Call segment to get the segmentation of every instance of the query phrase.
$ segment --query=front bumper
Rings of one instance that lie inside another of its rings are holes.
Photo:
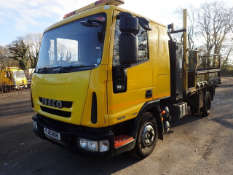
[[[110,130],[110,128],[103,128],[97,129],[80,126],[64,123],[47,118],[38,114],[32,117],[33,120],[37,122],[37,130],[34,129],[35,134],[41,138],[49,141],[55,144],[64,148],[68,148],[69,151],[75,154],[81,155],[87,157],[91,157],[101,159],[105,159],[111,157],[115,155],[117,151],[114,147],[114,135]],[[77,138],[80,137],[92,140],[98,141],[105,140],[109,140],[109,150],[105,152],[93,152],[87,151],[78,147],[77,144]],[[45,136],[44,131],[44,127],[59,133],[61,134],[61,141],[57,141],[49,137]]]
[[[31,86],[27,85],[29,84],[25,84],[23,85],[13,85],[13,89],[17,90],[25,88],[26,89]]]

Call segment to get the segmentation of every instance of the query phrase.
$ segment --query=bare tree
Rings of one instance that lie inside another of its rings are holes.
[[[190,49],[194,49],[195,47],[195,43],[196,31],[197,33],[196,28],[196,10],[193,6],[189,6],[188,9],[188,30],[187,28],[188,34],[188,48]],[[180,7],[176,9],[175,12],[180,18],[181,19],[183,19],[183,9]],[[183,39],[182,37],[184,37],[178,34],[174,36],[177,37],[175,38],[181,37],[181,40]],[[183,28],[181,27],[177,28],[179,29]],[[178,24],[181,25],[183,24]]]
[[[66,61],[69,62],[71,61],[72,56],[72,52],[69,50],[67,50],[66,55]]]
[[[28,59],[29,59],[31,64],[31,68],[35,68],[36,65],[38,60],[39,55],[39,51],[42,39],[42,34],[40,33],[27,33],[29,34],[25,34],[27,35],[23,37],[24,42],[25,42],[29,49],[28,52]]]
[[[200,54],[204,56],[209,56],[213,54],[219,54],[223,56],[221,56],[222,62],[221,60],[223,66],[231,56],[233,52],[233,39],[232,35],[233,31],[233,6],[226,3],[222,1],[216,1],[212,2],[208,2],[202,3],[199,7],[195,8],[189,7],[188,14],[188,45],[190,49],[198,48]],[[208,60],[200,60],[204,66],[210,66]],[[182,16],[182,9],[180,8],[174,12]],[[213,60],[213,66],[215,66],[216,60]]]
[[[206,55],[215,54],[220,54],[223,44],[226,40],[233,27],[233,7],[231,7],[227,6],[224,2],[220,2],[214,1],[216,2],[208,2],[201,4],[200,8],[197,11],[197,18],[196,20],[198,25],[197,26],[198,34],[204,38],[206,50]]]
[[[223,60],[221,64],[222,65],[222,69],[225,69],[228,61],[233,54],[233,37],[228,39],[227,40],[225,43],[225,45],[223,45],[221,50],[221,54],[223,58]]]
[[[0,66],[1,68],[5,66],[4,61],[4,60],[6,56],[6,51],[5,47],[1,46],[0,47]]]

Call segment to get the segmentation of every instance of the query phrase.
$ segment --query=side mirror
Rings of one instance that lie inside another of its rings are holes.
[[[120,63],[122,64],[132,64],[138,62],[138,38],[131,33],[124,33],[120,35],[119,40],[119,49]],[[127,66],[129,67],[131,65]]]
[[[129,13],[125,13],[123,12],[119,14],[120,18],[120,31],[123,32],[132,33],[136,35],[138,33],[139,29],[138,24],[139,24],[138,22],[138,18],[131,16],[133,15]]]
[[[121,13],[120,13],[118,17],[120,18],[120,28],[121,34],[119,38],[119,52],[120,60],[119,60],[123,67],[125,68],[129,67],[132,63],[134,63],[138,62],[138,39],[135,35],[138,33],[139,29],[138,24],[139,26],[138,19],[138,18],[132,16],[132,14],[123,12]]]

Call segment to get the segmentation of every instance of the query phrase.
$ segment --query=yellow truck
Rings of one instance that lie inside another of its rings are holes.
[[[32,118],[33,120],[34,131],[40,138],[45,139],[55,144],[68,148],[72,153],[99,158],[108,158],[128,151],[137,158],[142,159],[151,154],[155,147],[158,139],[163,139],[163,134],[169,131],[171,118],[181,118],[188,114],[188,106],[194,115],[206,116],[210,114],[211,105],[217,85],[221,83],[219,57],[210,57],[199,59],[198,50],[191,51],[187,49],[186,11],[184,11],[184,30],[174,30],[172,25],[166,26],[137,14],[118,7],[125,2],[121,0],[101,0],[65,15],[63,20],[47,28],[44,33],[39,55],[39,59],[31,83],[31,93],[32,107],[36,113]],[[178,32],[183,32],[183,43],[176,43],[171,36]],[[189,59],[194,65],[189,67]]]
[[[0,90],[4,92],[9,92],[7,91],[15,89],[17,90],[21,88],[27,88],[28,86],[27,79],[25,75],[23,70],[22,70],[17,67],[6,67],[5,69],[1,69],[0,72]]]

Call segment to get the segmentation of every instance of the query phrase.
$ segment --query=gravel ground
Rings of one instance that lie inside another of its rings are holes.
[[[186,174],[209,174],[213,175],[226,174],[233,174],[233,77],[222,78],[222,85],[216,89],[216,95],[212,105],[212,110],[210,115],[205,118],[189,115],[179,120],[173,121],[171,131],[165,135],[163,141],[159,140],[153,153],[145,159],[140,161],[133,158],[127,153],[112,158],[107,160],[96,160],[77,156],[70,153],[68,151],[39,138],[32,132],[32,122],[31,118],[34,113],[31,108],[30,99],[30,90],[24,90],[22,94],[6,95],[3,97],[0,93],[0,175],[31,174],[55,175],[66,174],[72,175],[75,174],[132,174],[137,175],[145,173],[150,175],[175,174],[181,175]]]

